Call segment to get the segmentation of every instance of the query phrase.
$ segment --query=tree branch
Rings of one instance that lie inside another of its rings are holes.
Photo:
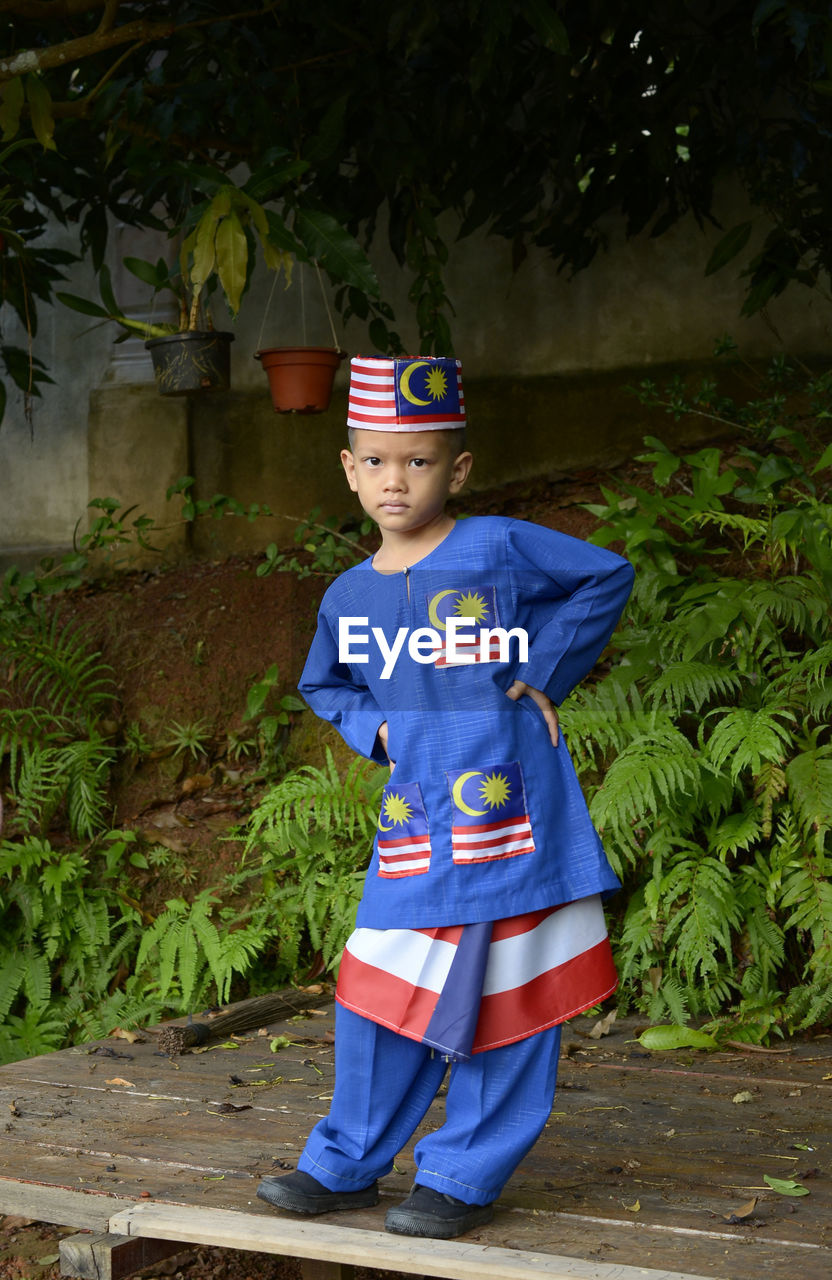
[[[154,40],[162,40],[173,34],[177,28],[175,21],[154,23],[138,20],[110,31],[101,32],[100,28],[94,33],[42,49],[23,50],[9,58],[0,60],[0,83],[14,78],[24,73],[64,66],[129,42],[144,44]]]
[[[0,84],[26,73],[64,66],[130,42],[140,45],[167,38],[176,33],[212,24],[219,20],[216,16],[181,24],[174,22],[155,22],[136,20],[119,27],[112,26],[121,0],[62,0],[66,5],[79,4],[79,12],[103,7],[105,11],[96,32],[41,49],[22,50],[8,58],[0,59]],[[282,0],[273,0],[261,8],[245,10],[226,15],[223,20],[229,22],[265,15],[277,7]],[[36,6],[52,13],[52,6],[43,0],[38,4],[31,7],[23,2],[22,9],[28,17]],[[11,7],[8,0],[0,0],[0,12]]]
[[[86,12],[105,7],[107,0],[0,0],[0,14],[7,13],[24,19],[47,20],[58,19],[76,16]]]
[[[95,34],[100,37],[113,29],[119,6],[121,0],[106,0],[104,12]]]

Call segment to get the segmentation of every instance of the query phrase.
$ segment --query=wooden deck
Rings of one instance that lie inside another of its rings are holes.
[[[509,1183],[492,1223],[454,1242],[415,1241],[383,1232],[384,1211],[408,1192],[414,1171],[411,1147],[381,1185],[382,1201],[376,1209],[305,1219],[276,1213],[254,1197],[259,1176],[294,1167],[308,1129],[327,1109],[333,1081],[332,1009],[268,1029],[292,1043],[271,1053],[269,1037],[253,1036],[168,1059],[150,1034],[143,1043],[97,1042],[0,1068],[0,1210],[98,1233],[83,1243],[66,1242],[62,1255],[67,1274],[121,1275],[175,1248],[157,1241],[222,1245],[307,1259],[307,1275],[336,1274],[339,1264],[471,1280],[519,1280],[532,1274],[572,1280],[657,1280],[661,1277],[717,1277],[721,1280],[830,1280],[832,1269],[832,1036],[793,1044],[785,1054],[759,1052],[644,1054],[626,1023],[599,1041],[586,1037],[592,1022],[582,1019],[566,1027],[558,1096],[546,1133]],[[764,1175],[801,1182],[811,1193],[798,1198],[777,1194]],[[756,1196],[756,1209],[742,1221],[728,1221]],[[441,1122],[441,1096],[428,1119]]]

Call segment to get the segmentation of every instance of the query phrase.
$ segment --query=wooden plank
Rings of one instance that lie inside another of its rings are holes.
[[[830,1280],[832,1256],[828,1247],[832,1184],[822,1175],[807,1183],[812,1195],[793,1202],[762,1186],[764,1173],[790,1177],[829,1161],[830,1092],[815,1087],[829,1071],[830,1059],[811,1044],[801,1046],[808,1057],[708,1057],[688,1051],[645,1060],[618,1035],[588,1053],[579,1047],[562,1061],[559,1092],[547,1131],[510,1180],[492,1223],[466,1238],[467,1243],[548,1257],[550,1248],[584,1263],[689,1271],[736,1280]],[[270,1055],[266,1039],[248,1040],[237,1048],[184,1056],[173,1065],[153,1044],[127,1046],[129,1059],[90,1055],[88,1045],[0,1068],[0,1113],[7,1116],[0,1152],[0,1211],[104,1231],[112,1214],[139,1202],[256,1216],[263,1224],[276,1216],[254,1198],[258,1177],[293,1165],[315,1116],[326,1111],[332,1084],[333,1046],[319,1037],[327,1022],[323,1018],[281,1032],[296,1037],[312,1026],[318,1037]],[[396,1171],[381,1181],[381,1206],[348,1215],[349,1226],[390,1244],[383,1232],[384,1208],[405,1198],[414,1170],[412,1144],[396,1160]],[[753,1194],[761,1196],[752,1219],[733,1226],[722,1219]],[[326,1280],[347,1262],[309,1257],[306,1264],[323,1268],[317,1280]],[[444,1101],[440,1096],[419,1132],[441,1124]],[[267,1089],[252,1082],[276,1071],[284,1080]],[[752,1102],[737,1106],[731,1099],[740,1087],[752,1091]],[[252,1107],[244,1112],[218,1113],[226,1102]],[[116,1075],[135,1082],[133,1089],[106,1084]],[[314,1224],[329,1230],[332,1219]]]
[[[585,1089],[563,1090],[546,1133],[510,1183],[501,1204],[534,1212],[574,1210],[625,1223],[636,1198],[657,1228],[729,1211],[761,1187],[763,1172],[786,1176],[819,1159],[814,1155],[785,1155],[790,1141],[779,1132],[787,1119],[802,1141],[829,1128],[820,1100],[807,1108],[805,1097],[782,1101],[769,1125],[771,1136],[730,1123],[739,1119],[761,1121],[757,1108],[734,1106],[730,1089],[693,1099],[684,1094],[685,1080],[668,1071],[640,1076],[636,1086],[632,1076],[601,1082],[597,1071],[581,1071],[567,1061],[563,1078],[569,1083],[590,1079]],[[225,1088],[214,1072],[226,1060],[209,1054],[193,1058],[205,1074],[187,1094],[152,1094],[149,1088],[130,1090],[87,1083],[62,1088],[56,1105],[49,1081],[14,1090],[0,1089],[0,1100],[15,1095],[18,1115],[0,1148],[0,1172],[25,1169],[26,1177],[137,1196],[148,1189],[153,1196],[203,1205],[208,1197],[221,1208],[245,1207],[258,1176],[272,1171],[273,1156],[295,1160],[308,1130],[310,1107],[326,1105],[312,1096],[307,1083],[291,1086],[291,1093],[269,1090],[269,1097],[306,1099],[306,1110],[266,1104],[260,1088]],[[796,1215],[777,1223],[778,1240],[817,1239],[830,1205],[830,1185],[818,1180]],[[223,1116],[212,1112],[226,1098],[238,1103],[251,1098],[252,1111]],[[776,1211],[777,1197],[763,1189],[754,1227]],[[249,1043],[230,1056],[241,1065],[259,1056],[262,1047]],[[691,1126],[667,1141],[667,1127],[680,1124],[680,1116]],[[413,1172],[409,1150],[396,1163],[400,1169]],[[396,1195],[402,1184],[392,1179],[386,1194]],[[425,1127],[438,1121],[436,1108]],[[159,1060],[148,1064],[155,1075]],[[734,1129],[728,1146],[724,1135]]]
[[[134,1200],[107,1194],[70,1190],[65,1187],[0,1176],[0,1212],[31,1218],[37,1221],[98,1231],[107,1227],[110,1217],[120,1208],[134,1205]]]
[[[119,1280],[181,1251],[185,1246],[178,1242],[141,1237],[131,1237],[106,1233],[83,1233],[60,1240],[59,1247],[61,1275],[88,1280]]]
[[[542,1276],[552,1280],[715,1280],[692,1274],[615,1263],[591,1262],[545,1253],[531,1253],[456,1241],[425,1240],[307,1222],[266,1218],[258,1215],[147,1204],[119,1212],[110,1221],[111,1232],[178,1240],[186,1237],[198,1244],[238,1249],[458,1280],[527,1280]]]

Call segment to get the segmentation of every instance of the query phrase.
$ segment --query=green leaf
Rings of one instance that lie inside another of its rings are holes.
[[[832,746],[828,745],[798,754],[789,763],[786,769],[786,776],[795,810],[804,830],[821,838],[832,828]]]
[[[545,47],[558,54],[567,55],[570,49],[568,33],[562,21],[545,0],[525,0],[523,7],[524,14],[530,24],[536,31]]]
[[[156,264],[134,257],[124,257],[123,262],[128,270],[140,280],[156,289],[160,288],[168,281],[168,269],[163,260],[159,259]]]
[[[3,142],[12,138],[18,133],[20,116],[24,102],[24,91],[22,77],[17,77],[0,86],[0,127],[3,132]]]
[[[28,75],[26,79],[26,94],[29,104],[33,130],[42,147],[47,150],[57,150],[53,138],[55,123],[52,111],[52,102],[50,93],[43,81],[34,75]]]
[[[718,1048],[718,1043],[712,1035],[692,1028],[674,1024],[667,1024],[647,1028],[637,1039],[640,1044],[649,1050],[664,1051],[688,1047],[713,1050]]]
[[[830,443],[823,452],[817,463],[812,470],[813,475],[828,467],[832,467],[832,443]]]
[[[752,30],[756,32],[763,22],[764,22],[775,13],[785,8],[785,0],[760,0],[754,12],[752,19]]]
[[[248,259],[248,244],[243,226],[236,212],[232,212],[220,222],[216,234],[215,246],[217,270],[221,285],[226,295],[231,313],[236,318],[246,283]]]
[[[707,743],[707,757],[719,769],[729,763],[732,780],[736,780],[745,769],[749,769],[752,775],[758,775],[764,761],[779,764],[786,753],[791,734],[789,728],[778,721],[778,715],[793,721],[794,715],[785,708],[776,712],[766,706],[756,711],[747,707],[740,707],[732,710],[719,719]]]
[[[108,319],[111,318],[110,313],[97,303],[85,298],[59,291],[56,296],[65,306],[86,315]]]
[[[284,221],[274,210],[266,209],[266,214],[270,242],[280,250],[294,255],[303,261],[308,261],[308,256],[303,246],[294,234],[289,230]]]
[[[212,205],[198,223],[194,231],[183,246],[183,257],[192,252],[193,260],[190,267],[190,278],[194,291],[198,293],[215,267],[215,240],[217,229],[218,217]],[[188,275],[187,271],[183,269],[183,276]]]
[[[99,284],[102,300],[110,315],[118,315],[121,311],[115,299],[112,287],[110,272],[106,264],[103,264],[99,273]]]
[[[752,228],[752,223],[748,221],[736,225],[721,239],[712,252],[705,269],[705,276],[715,273],[740,253],[749,240]]]
[[[767,1174],[763,1174],[764,1180],[775,1192],[787,1196],[798,1197],[810,1194],[810,1190],[793,1180],[786,1180],[777,1178]]]
[[[372,266],[358,243],[330,214],[317,210],[297,210],[293,227],[304,245],[330,274],[374,297],[378,297],[380,291],[378,281]]]

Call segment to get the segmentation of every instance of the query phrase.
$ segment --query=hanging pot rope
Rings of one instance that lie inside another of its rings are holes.
[[[340,352],[341,349],[337,339],[334,323],[322,279],[319,263],[315,260],[315,266],[324,304],[329,322],[333,341],[333,347]]]
[[[337,336],[332,313],[328,300],[319,263],[314,259],[314,263],[323,302],[331,332],[333,348],[338,352],[342,351]],[[263,338],[266,322],[269,316],[279,273],[275,272],[262,320],[258,337],[256,351],[263,350]],[[307,336],[304,281],[304,277],[301,273],[300,279],[303,346],[308,345]]]
[[[271,288],[261,323],[256,349],[258,351],[262,350],[263,336],[266,321],[268,317],[274,293],[277,283],[279,272],[275,271],[274,274]]]

